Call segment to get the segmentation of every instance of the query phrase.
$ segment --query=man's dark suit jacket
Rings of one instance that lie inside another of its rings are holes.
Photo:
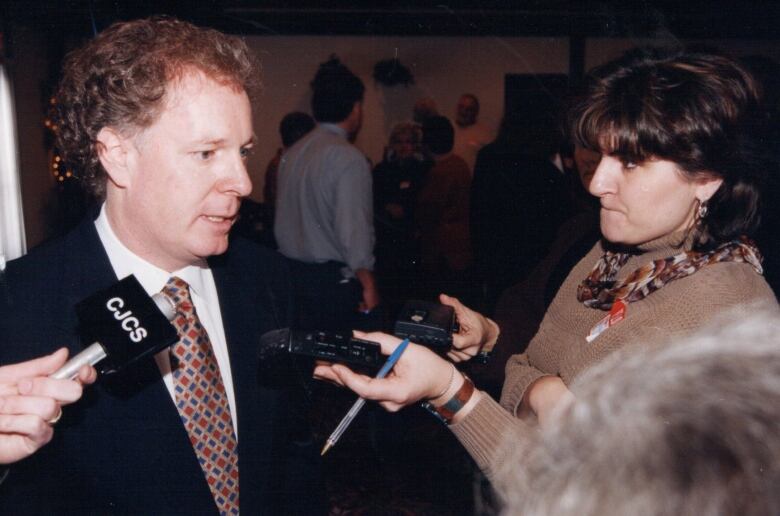
[[[87,388],[81,401],[66,407],[52,442],[30,458],[12,466],[9,477],[0,487],[0,514],[76,513],[83,514],[213,514],[217,510],[186,432],[154,360],[149,360],[125,374]],[[235,240],[225,254],[209,260],[216,282],[230,359],[237,409],[239,446],[240,502],[242,514],[317,513],[321,507],[317,482],[318,474],[313,443],[292,439],[301,434],[291,428],[286,393],[258,386],[256,354],[258,336],[271,329],[287,326],[291,316],[287,269],[280,256],[244,240]],[[0,365],[44,355],[66,344],[73,354],[83,348],[76,334],[75,303],[117,280],[91,219],[85,221],[67,236],[36,248],[24,257],[9,263],[0,290]]]

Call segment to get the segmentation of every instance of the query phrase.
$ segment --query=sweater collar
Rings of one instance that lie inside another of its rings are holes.
[[[692,237],[693,231],[678,231],[660,237],[641,244],[630,246],[623,246],[619,244],[615,244],[602,239],[602,246],[605,251],[609,250],[613,252],[625,253],[632,255],[636,258],[642,257],[642,261],[648,260],[654,260],[676,255],[684,251],[692,249],[693,238]]]
[[[656,252],[667,253],[667,255],[677,254],[685,250],[691,250],[693,241],[693,231],[679,231],[668,234],[636,246],[636,250],[640,253],[651,253],[656,254]]]

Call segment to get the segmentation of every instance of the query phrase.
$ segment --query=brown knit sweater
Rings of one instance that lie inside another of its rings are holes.
[[[584,337],[608,312],[587,307],[576,300],[576,287],[590,272],[604,251],[601,242],[597,244],[572,270],[551,304],[536,335],[531,341],[525,353],[511,357],[506,366],[506,376],[500,405],[483,393],[482,398],[467,417],[450,428],[489,477],[496,470],[502,458],[499,450],[505,435],[512,431],[530,431],[515,415],[529,385],[541,376],[558,374],[567,386],[584,370],[603,359],[608,354],[633,342],[640,345],[663,340],[671,342],[698,329],[717,314],[728,310],[743,311],[747,315],[754,304],[777,308],[777,300],[765,280],[749,264],[732,262],[720,263],[704,267],[692,275],[669,283],[643,300],[628,305],[626,319],[605,331],[589,344]],[[617,280],[622,280],[637,268],[650,261],[678,254],[681,235],[675,234],[644,244],[641,249],[643,253],[632,257],[620,271]]]

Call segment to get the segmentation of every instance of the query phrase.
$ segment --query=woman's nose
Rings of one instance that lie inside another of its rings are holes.
[[[614,193],[616,174],[620,173],[622,169],[622,164],[619,159],[610,156],[604,155],[598,165],[590,182],[589,190],[592,195],[599,197],[609,193]]]

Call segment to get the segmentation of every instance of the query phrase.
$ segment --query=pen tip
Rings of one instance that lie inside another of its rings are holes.
[[[321,452],[321,456],[324,456],[331,447],[331,443],[327,441]]]

